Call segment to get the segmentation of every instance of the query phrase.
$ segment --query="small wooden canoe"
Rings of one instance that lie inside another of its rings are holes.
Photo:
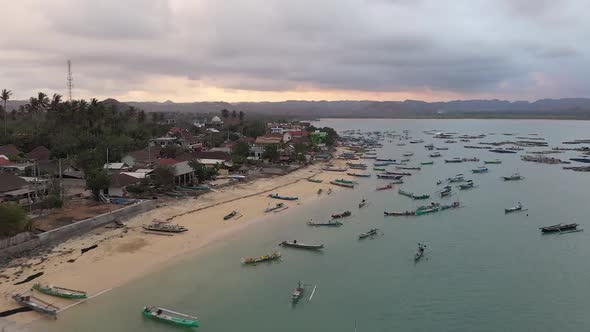
[[[165,322],[180,326],[189,327],[198,327],[198,321],[197,317],[192,316],[180,313],[174,311],[159,307],[153,306],[148,307],[144,307],[142,314],[146,317],[152,318],[162,322]]]
[[[32,290],[35,290],[48,295],[64,298],[73,299],[83,299],[87,298],[87,292],[83,291],[74,290],[65,288],[48,285],[44,285],[37,283],[32,286]]]
[[[316,250],[323,249],[325,245],[321,244],[306,244],[300,243],[296,241],[288,242],[290,241],[284,241],[278,245],[282,246],[295,248],[313,250]]]

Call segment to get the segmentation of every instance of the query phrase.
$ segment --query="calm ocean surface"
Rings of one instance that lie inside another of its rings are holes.
[[[57,321],[44,320],[40,331],[179,331],[183,329],[142,318],[140,311],[145,304],[157,305],[199,315],[201,331],[299,332],[304,331],[354,331],[356,320],[358,332],[395,331],[586,331],[590,329],[590,240],[590,231],[560,235],[542,235],[537,227],[563,222],[576,221],[584,228],[590,225],[590,174],[563,170],[561,166],[522,162],[519,154],[496,154],[483,150],[464,149],[462,145],[478,142],[449,144],[421,133],[433,129],[470,135],[496,133],[481,141],[511,140],[534,132],[546,138],[552,148],[565,140],[590,138],[590,121],[433,120],[359,119],[350,120],[328,119],[318,123],[338,130],[358,129],[362,131],[409,130],[414,139],[423,138],[425,143],[400,147],[385,140],[379,156],[401,159],[403,152],[414,152],[410,166],[430,159],[424,144],[450,147],[432,166],[423,166],[421,171],[406,179],[402,188],[418,193],[430,193],[434,201],[449,203],[458,199],[464,207],[419,217],[383,217],[383,210],[409,210],[426,203],[398,195],[396,190],[376,192],[375,188],[388,182],[374,178],[358,179],[360,186],[265,221],[207,249],[205,254],[188,257],[179,263],[64,312]],[[296,239],[305,243],[322,242],[326,246],[322,254],[283,248],[283,261],[248,267],[240,265],[240,257],[270,252],[284,239]],[[463,173],[477,184],[475,188],[441,200],[437,194],[436,180]],[[328,229],[307,227],[306,220],[328,220],[330,214],[348,209],[354,213],[340,228]],[[476,157],[482,159],[503,159],[502,165],[488,165],[489,174],[473,174],[469,171],[482,163],[445,164],[443,158]],[[293,308],[289,298],[298,280],[319,285],[312,301],[303,299]],[[357,235],[373,227],[379,228],[384,234],[371,240],[357,241]],[[418,241],[429,244],[425,258],[415,265],[413,257]],[[529,211],[505,215],[503,209],[515,205],[520,200]],[[499,178],[517,171],[526,177],[523,181],[505,182]],[[370,203],[361,211],[356,207],[363,196]],[[579,155],[569,152],[552,156],[565,159]],[[500,133],[520,133],[514,136],[504,136]]]

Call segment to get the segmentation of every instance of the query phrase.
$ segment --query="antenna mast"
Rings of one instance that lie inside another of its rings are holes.
[[[73,80],[71,68],[71,60],[68,60],[67,63],[67,84],[68,96],[70,103],[72,100],[72,96]]]

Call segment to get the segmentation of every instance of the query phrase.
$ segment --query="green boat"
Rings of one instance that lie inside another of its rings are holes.
[[[384,168],[374,167],[373,170],[378,171],[386,171],[386,169]]]
[[[335,182],[347,184],[355,184],[355,182],[353,181],[342,179],[337,179],[333,181]]]
[[[435,163],[432,161],[429,161],[425,162],[421,162],[421,165],[432,165]]]
[[[152,307],[144,307],[142,314],[146,317],[152,318],[160,321],[186,327],[198,327],[198,318],[166,309],[159,307]]]
[[[309,178],[307,179],[309,182],[316,183],[322,183],[322,180],[318,179]]]
[[[237,211],[233,211],[231,212],[225,216],[224,217],[223,219],[226,220],[230,219],[237,215]]]
[[[421,200],[430,198],[430,196],[426,194],[418,195],[413,195],[413,193],[411,197],[415,200]]]
[[[32,286],[32,290],[35,290],[47,295],[70,299],[86,299],[88,294],[84,291],[80,291],[59,287],[48,285],[42,285],[37,283]]]

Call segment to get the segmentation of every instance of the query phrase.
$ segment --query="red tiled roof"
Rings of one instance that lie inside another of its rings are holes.
[[[202,152],[195,152],[193,155],[198,159],[217,159],[221,160],[228,161],[232,158],[231,157],[228,153],[220,151],[204,151]]]
[[[50,158],[50,150],[43,146],[38,146],[25,155],[27,159],[38,160],[49,160]]]
[[[22,153],[16,146],[12,144],[7,144],[9,145],[4,145],[0,146],[0,155],[4,155],[8,157],[10,156],[14,156],[18,155]]]
[[[158,160],[158,164],[163,165],[173,165],[179,163],[179,161],[175,159],[169,158],[163,158]]]
[[[0,166],[5,165],[12,165],[15,163],[11,161],[4,158],[0,157]]]

